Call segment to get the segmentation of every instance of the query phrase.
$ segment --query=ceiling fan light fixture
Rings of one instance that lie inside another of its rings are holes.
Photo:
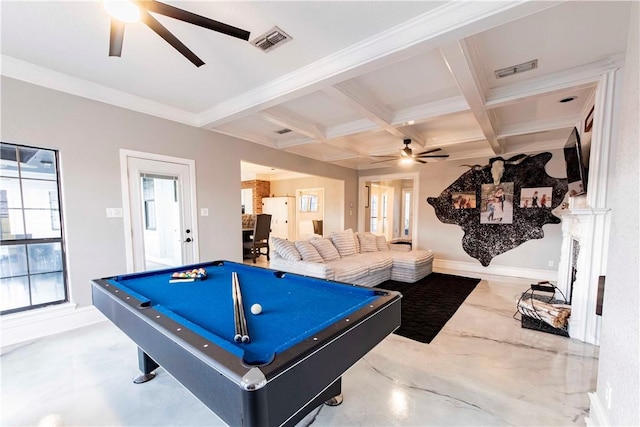
[[[409,165],[414,163],[414,158],[410,157],[404,157],[399,160],[399,164],[402,165]]]
[[[128,0],[104,0],[103,2],[104,8],[110,16],[120,21],[127,23],[135,23],[140,21],[140,9],[136,4]]]

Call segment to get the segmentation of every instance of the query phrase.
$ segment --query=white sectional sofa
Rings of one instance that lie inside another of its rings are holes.
[[[271,238],[271,248],[272,254],[270,268],[282,271],[369,287],[375,286],[389,279],[412,283],[432,273],[433,255],[430,250],[393,250],[393,245],[388,244],[384,236],[377,236],[370,233],[355,233],[349,229],[338,233],[332,233],[330,239],[317,236],[305,241],[293,242],[278,238]]]

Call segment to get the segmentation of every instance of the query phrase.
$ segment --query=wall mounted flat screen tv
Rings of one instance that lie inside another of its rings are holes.
[[[574,127],[564,147],[564,154],[566,166],[566,171],[568,183],[568,191],[570,196],[575,196],[585,194],[587,190],[587,168],[585,168],[578,130]]]

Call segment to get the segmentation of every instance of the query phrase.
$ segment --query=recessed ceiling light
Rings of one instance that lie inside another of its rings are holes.
[[[578,98],[576,97],[578,96],[569,96],[564,98],[559,101],[561,103],[565,103],[573,101]]]

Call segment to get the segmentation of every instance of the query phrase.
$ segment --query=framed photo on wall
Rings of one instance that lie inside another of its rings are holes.
[[[513,204],[514,182],[504,182],[497,185],[493,184],[482,184],[481,189],[481,207],[480,224],[513,224]]]
[[[452,202],[455,209],[476,209],[476,192],[453,192],[451,196],[452,196]]]
[[[535,188],[522,188],[520,195],[520,208],[550,208],[552,205],[552,199],[553,187],[537,187]]]

